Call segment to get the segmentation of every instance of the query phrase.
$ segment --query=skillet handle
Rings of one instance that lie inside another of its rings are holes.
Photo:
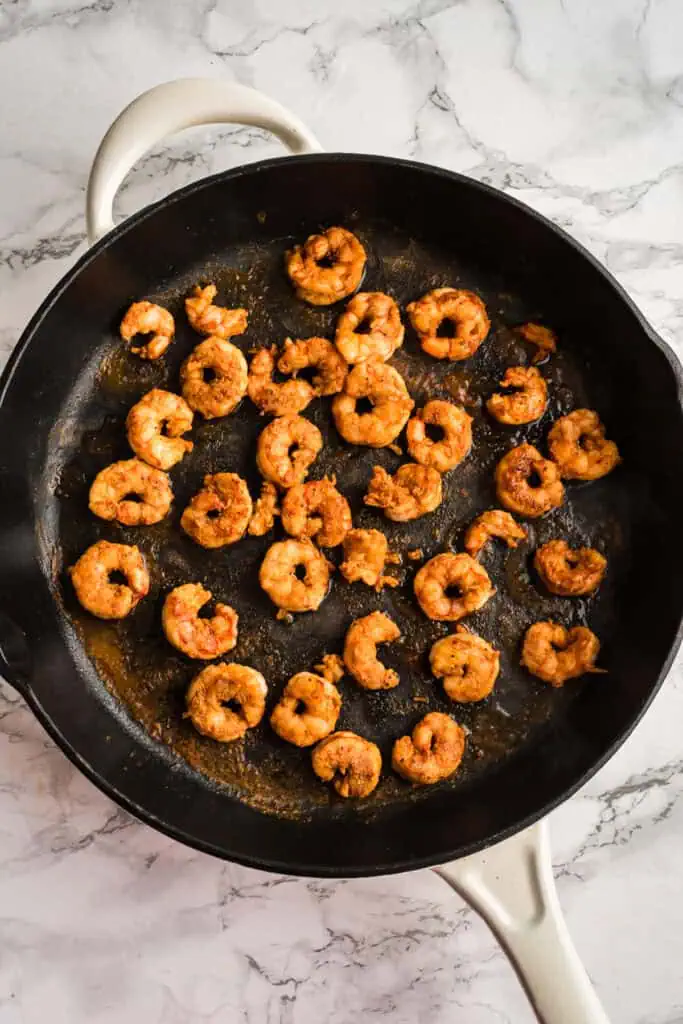
[[[483,917],[508,955],[533,1006],[540,1024],[610,1024],[576,951],[564,922],[554,883],[547,823],[542,821],[511,838],[485,851],[436,868],[436,872]]]
[[[132,167],[140,157],[165,137],[186,128],[216,123],[229,123],[255,126],[272,132],[295,154],[321,151],[321,147],[315,138],[299,119],[276,101],[253,89],[234,82],[215,79],[187,78],[161,84],[140,95],[117,118],[106,133],[96,153],[88,182],[86,200],[86,217],[88,240],[92,244],[113,228],[113,203],[117,190]]]

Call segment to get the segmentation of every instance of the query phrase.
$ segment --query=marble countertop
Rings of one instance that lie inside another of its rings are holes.
[[[683,355],[683,9],[678,0],[461,0],[196,0],[5,0],[0,5],[0,355],[4,361],[38,303],[84,249],[84,192],[89,162],[106,125],[135,94],[160,81],[183,75],[229,76],[267,91],[300,114],[327,148],[408,156],[465,172],[509,192],[557,221],[606,264],[666,340]],[[511,969],[483,924],[431,872],[335,883],[278,877],[225,864],[181,847],[127,817],[87,782],[57,750],[13,691],[4,685],[0,702],[0,1024],[78,1024],[224,1022],[298,1024],[390,1021],[394,1024],[524,1024],[533,1018]],[[578,947],[612,1020],[621,1024],[683,1023],[683,902],[679,896],[683,849],[683,663],[679,659],[646,719],[616,757],[573,799],[553,815],[551,824],[560,897]],[[129,177],[118,203],[123,214],[211,171],[280,152],[278,145],[258,131],[238,128],[188,132],[148,154]]]

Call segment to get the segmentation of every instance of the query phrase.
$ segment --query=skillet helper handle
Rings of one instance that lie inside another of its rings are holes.
[[[88,182],[86,200],[86,218],[88,239],[91,245],[114,227],[113,204],[116,193],[129,171],[141,156],[166,137],[178,131],[194,126],[223,123],[253,126],[273,132],[293,154],[318,152],[321,148],[316,139],[299,119],[276,101],[253,89],[234,82],[215,79],[187,78],[161,84],[140,95],[118,116],[105,135],[95,157]]]
[[[436,868],[436,872],[483,917],[508,955],[533,1006],[540,1024],[610,1024],[577,953],[565,924],[554,883],[547,823],[542,821],[513,837],[482,852]]]

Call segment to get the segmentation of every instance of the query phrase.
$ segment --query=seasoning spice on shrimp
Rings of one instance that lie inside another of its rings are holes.
[[[129,411],[126,421],[128,443],[138,457],[153,467],[167,471],[184,458],[193,448],[193,442],[180,437],[192,428],[193,418],[192,410],[182,397],[167,391],[155,388],[143,396]]]
[[[181,517],[181,527],[196,543],[206,548],[213,549],[233,544],[242,538],[246,532],[252,515],[252,502],[246,483],[239,475],[232,473],[218,473],[205,475],[202,489],[194,495]]]
[[[126,526],[150,525],[160,522],[167,514],[174,498],[168,474],[152,467],[136,458],[114,463],[99,472],[92,483],[89,494],[89,508],[98,517],[110,521],[115,520]]]
[[[526,540],[528,533],[527,529],[516,522],[510,513],[498,509],[487,511],[479,515],[467,529],[464,540],[464,548],[473,558],[478,556],[491,538],[501,538],[509,548],[516,548],[520,541]]]
[[[442,679],[445,693],[453,701],[465,703],[483,700],[491,693],[499,673],[500,654],[491,644],[462,625],[458,625],[454,633],[439,640],[432,646],[429,657],[432,671],[435,676]]]
[[[208,660],[218,657],[235,647],[237,640],[238,616],[233,608],[223,603],[216,603],[213,616],[209,618],[199,618],[199,610],[212,599],[212,593],[198,583],[189,583],[174,588],[166,597],[162,611],[162,624],[166,637],[171,644],[190,658]]]
[[[154,360],[163,355],[173,339],[175,328],[174,318],[168,310],[156,304],[146,301],[140,301],[132,304],[126,313],[120,325],[120,335],[125,342],[129,343],[138,335],[153,335],[150,339],[142,345],[131,346],[130,351],[145,360]]]
[[[434,784],[453,775],[460,765],[465,749],[465,733],[461,726],[447,715],[437,712],[430,712],[415,726],[410,736],[403,736],[395,742],[392,754],[392,765],[395,771],[408,781],[424,785]]]
[[[271,421],[260,434],[257,443],[257,467],[265,478],[283,489],[287,489],[304,481],[310,467],[315,460],[322,447],[322,436],[318,428],[310,421],[300,416],[282,416]]]
[[[207,419],[214,419],[229,415],[235,409],[246,393],[248,380],[248,369],[244,355],[235,345],[219,337],[209,337],[198,345],[183,363],[180,373],[183,397],[194,411],[200,413]]]
[[[341,731],[332,734],[320,742],[312,751],[312,766],[315,773],[322,781],[331,782],[339,795],[346,798],[363,798],[369,796],[377,786],[381,771],[382,761],[381,754],[377,745],[350,731]]]
[[[440,621],[456,621],[483,607],[495,592],[486,570],[468,554],[442,553],[429,560],[417,573],[414,580],[414,590],[418,603],[423,611],[429,618]]]
[[[418,335],[423,351],[437,359],[462,360],[472,357],[489,334],[490,322],[482,299],[471,291],[449,288],[437,288],[406,306],[413,327]],[[446,323],[452,327],[451,336],[443,330]]]
[[[487,401],[487,410],[498,422],[508,425],[521,425],[531,423],[539,419],[544,413],[547,407],[548,399],[547,383],[536,367],[517,366],[508,368],[499,383],[501,387],[515,389],[507,393],[496,392]]]
[[[564,489],[558,468],[555,463],[545,459],[536,448],[526,442],[509,451],[499,462],[495,472],[495,479],[498,497],[501,503],[512,512],[531,518],[539,517],[564,503]]]
[[[375,359],[356,365],[347,377],[343,392],[333,399],[332,410],[336,427],[341,436],[349,443],[374,447],[383,447],[392,443],[406,424],[414,405],[401,375],[392,367]],[[367,399],[373,408],[364,414],[357,411],[357,403],[362,399]]]
[[[408,421],[406,434],[409,453],[416,462],[429,467],[442,474],[455,468],[468,454],[472,445],[472,417],[461,408],[445,400],[431,400]],[[428,432],[429,426],[439,428],[443,434],[443,438],[433,441]]]
[[[193,680],[186,695],[187,715],[200,733],[224,744],[241,738],[247,730],[257,725],[264,715],[267,685],[261,673],[250,667],[235,663],[224,663],[205,667]]]
[[[216,285],[210,284],[203,287],[198,285],[194,289],[192,296],[185,299],[185,308],[188,319],[194,330],[201,334],[226,339],[230,337],[243,334],[247,328],[248,317],[247,310],[242,308],[231,309],[215,305],[213,301],[217,293]]]
[[[370,529],[352,529],[346,535],[343,542],[344,560],[340,567],[340,572],[349,583],[360,581],[380,591],[383,586],[396,587],[399,582],[396,578],[382,575],[386,562],[397,562],[397,557],[389,554],[387,539],[381,531]]]
[[[550,621],[541,621],[531,625],[525,634],[522,651],[521,664],[537,677],[555,687],[560,687],[569,679],[576,678],[586,673],[598,673],[606,671],[594,667],[600,648],[600,643],[596,635],[587,627],[576,626],[568,630],[560,624]]]
[[[564,539],[554,539],[538,548],[534,557],[534,566],[547,589],[560,596],[580,596],[590,594],[596,590],[604,577],[607,566],[607,560],[601,553],[591,547],[583,547],[572,550]]]
[[[335,685],[318,675],[304,671],[296,674],[288,682],[279,701],[271,713],[270,723],[274,731],[283,739],[299,747],[309,746],[328,736],[335,728],[341,709],[341,697]]]
[[[285,255],[286,269],[298,297],[314,305],[329,305],[352,294],[360,286],[366,263],[366,253],[361,243],[353,233],[342,227],[330,227],[320,234],[312,235],[301,245],[296,246]]]
[[[99,619],[124,619],[149,592],[150,578],[143,556],[137,546],[111,543],[103,540],[94,544],[85,551],[69,571],[76,595],[81,605]],[[125,579],[125,583],[112,582],[111,578],[114,573],[120,573]]]
[[[369,690],[384,690],[394,688],[400,682],[398,674],[395,670],[386,668],[377,658],[377,646],[381,643],[388,643],[399,639],[401,635],[400,630],[390,617],[383,612],[375,611],[368,615],[354,621],[348,629],[345,640],[343,658],[347,669],[362,688]]]
[[[441,504],[443,493],[441,476],[435,469],[413,463],[406,463],[398,468],[393,477],[380,466],[375,466],[365,499],[365,504],[383,509],[385,516],[393,521],[402,522],[413,520],[433,511]]]
[[[327,595],[329,588],[330,566],[326,559],[310,541],[289,539],[272,545],[268,550],[260,567],[259,580],[262,587],[276,606],[287,612],[304,612],[316,610]],[[296,570],[300,567],[303,571],[303,578],[298,578]]]
[[[611,472],[621,460],[617,445],[605,437],[605,429],[597,413],[588,409],[578,409],[561,418],[555,422],[548,435],[548,446],[551,457],[557,465],[562,477],[587,481],[597,479]]]
[[[335,345],[347,363],[351,365],[363,362],[369,359],[378,359],[384,362],[403,344],[404,330],[398,306],[393,298],[381,292],[361,292],[352,298],[337,323],[335,335]]]

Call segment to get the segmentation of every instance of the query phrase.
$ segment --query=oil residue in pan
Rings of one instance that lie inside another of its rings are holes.
[[[525,439],[542,448],[550,421],[574,407],[585,405],[605,412],[610,400],[606,375],[585,372],[581,350],[561,335],[558,353],[541,368],[549,383],[550,407],[540,422],[519,429],[500,426],[487,417],[483,404],[509,365],[529,362],[530,353],[511,327],[530,319],[553,323],[552,313],[505,291],[505,281],[381,224],[353,224],[370,254],[363,288],[390,292],[402,306],[435,286],[450,284],[478,291],[486,303],[492,323],[491,334],[474,358],[464,363],[437,362],[423,355],[409,326],[404,345],[393,358],[418,406],[434,396],[462,402],[474,418],[472,454],[445,479],[444,502],[435,513],[406,524],[392,524],[361,502],[375,463],[394,471],[402,457],[387,449],[377,451],[345,445],[333,428],[329,400],[318,400],[304,412],[322,431],[326,443],[308,478],[334,474],[351,505],[355,525],[382,528],[403,564],[394,569],[402,584],[379,594],[360,584],[349,586],[335,573],[331,593],[318,611],[283,623],[258,584],[258,568],[268,546],[282,535],[280,526],[264,538],[247,538],[232,547],[209,552],[196,546],[179,528],[180,514],[206,473],[227,470],[244,475],[255,498],[261,485],[254,461],[256,438],[266,421],[247,400],[230,417],[208,423],[196,418],[193,452],[171,471],[175,498],[170,516],[159,525],[131,530],[96,520],[87,510],[88,486],[97,471],[113,460],[129,456],[123,423],[129,406],[153,386],[178,390],[179,365],[199,339],[186,322],[181,301],[197,281],[215,281],[222,304],[249,308],[249,331],[233,341],[246,352],[291,337],[332,336],[339,307],[313,308],[296,300],[282,269],[282,255],[292,240],[230,249],[207,264],[195,267],[149,298],[168,307],[176,318],[177,335],[165,358],[148,364],[129,354],[108,326],[103,323],[102,358],[94,386],[79,401],[80,435],[62,457],[57,496],[64,567],[72,564],[86,546],[100,538],[138,544],[152,568],[152,591],[131,617],[115,624],[94,620],[80,609],[63,572],[61,598],[104,682],[158,741],[168,745],[198,771],[263,811],[294,818],[327,807],[337,814],[341,802],[312,775],[309,750],[298,750],[278,739],[268,725],[268,715],[288,678],[301,669],[312,669],[325,653],[339,653],[350,621],[377,608],[387,611],[402,628],[402,640],[380,650],[385,663],[398,669],[402,683],[393,691],[367,694],[346,677],[339,683],[344,703],[338,728],[353,730],[380,743],[385,765],[381,784],[360,813],[375,813],[390,804],[424,798],[427,791],[406,786],[389,768],[392,743],[431,708],[452,714],[470,733],[462,771],[444,786],[460,786],[530,741],[591,679],[554,691],[519,668],[520,640],[530,622],[551,617],[566,624],[589,622],[604,643],[600,663],[608,666],[620,582],[627,570],[630,516],[627,475],[623,470],[591,485],[568,485],[565,506],[529,526],[529,540],[513,552],[491,543],[482,557],[498,592],[467,624],[501,649],[501,673],[492,697],[478,705],[452,705],[429,672],[428,648],[453,627],[427,620],[415,603],[411,583],[421,561],[411,561],[406,553],[420,548],[425,560],[442,550],[461,549],[464,530],[478,512],[494,506],[493,468],[504,451]],[[238,646],[225,658],[249,664],[261,671],[269,683],[268,710],[262,724],[233,745],[221,745],[199,736],[183,716],[186,687],[202,665],[178,654],[161,635],[160,612],[164,596],[174,585],[201,580],[217,599],[235,606],[240,617]],[[545,594],[529,566],[534,547],[555,536],[597,547],[609,557],[608,576],[597,597],[575,601]],[[339,564],[340,548],[327,554]]]

